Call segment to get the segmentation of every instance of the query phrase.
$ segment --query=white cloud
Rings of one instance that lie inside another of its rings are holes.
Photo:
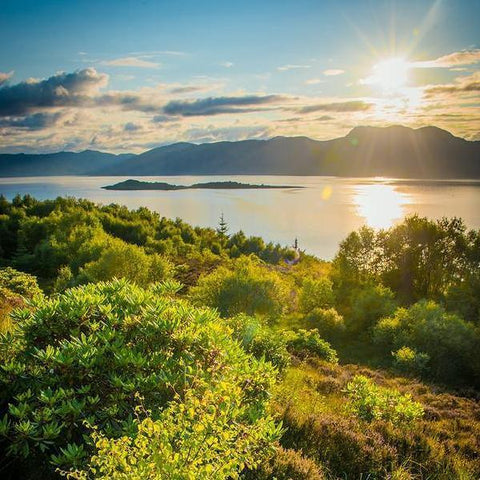
[[[341,69],[328,69],[323,72],[323,74],[326,76],[334,76],[339,75],[345,73],[345,71]]]
[[[233,64],[235,63],[228,61],[220,63],[220,65],[226,68],[230,68],[235,65]]]
[[[305,84],[308,85],[316,85],[324,82],[324,80],[322,79],[317,78],[313,78],[305,81]]]
[[[104,65],[119,67],[123,67],[146,68],[159,68],[160,63],[143,60],[141,58],[130,56],[132,57],[124,57],[108,61],[103,62]]]
[[[307,69],[311,68],[311,65],[307,65],[291,64],[287,64],[276,68],[279,71],[285,71],[297,69]]]
[[[413,67],[422,68],[447,68],[468,65],[472,65],[480,62],[480,49],[472,49],[470,50],[464,50],[445,55],[433,60],[416,62],[411,63]]]

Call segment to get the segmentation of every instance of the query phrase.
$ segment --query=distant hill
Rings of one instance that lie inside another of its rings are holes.
[[[109,167],[131,157],[130,154],[117,155],[90,150],[86,150],[78,153],[72,152],[62,152],[47,154],[0,154],[0,176],[6,177],[13,176],[39,176],[72,175],[86,175],[97,169]]]
[[[201,144],[179,143],[153,149],[138,155],[98,158],[94,155],[109,155],[91,151],[91,158],[84,152],[70,155],[76,156],[84,155],[84,160],[78,157],[76,171],[69,170],[69,174],[140,176],[171,175],[222,175],[241,174],[294,175],[381,176],[401,178],[480,178],[480,141],[472,142],[456,137],[444,130],[434,127],[425,127],[416,129],[400,126],[384,127],[357,127],[344,137],[326,141],[317,141],[304,137],[278,137],[268,140],[250,140],[234,142],[222,142]],[[32,175],[29,163],[25,162],[13,167],[11,163],[22,157],[12,156],[5,162],[4,155],[0,155],[0,176],[11,175]],[[57,167],[45,166],[50,161],[49,156],[34,156],[27,157],[45,157],[37,160],[39,164],[45,164],[42,175],[60,175],[67,174],[60,161]],[[67,155],[59,152],[51,157]]]

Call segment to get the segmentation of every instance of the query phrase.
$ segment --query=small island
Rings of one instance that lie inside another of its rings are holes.
[[[190,185],[177,185],[164,182],[148,182],[130,179],[113,185],[104,186],[101,188],[108,190],[160,190],[164,191],[194,189],[274,189],[297,188],[305,188],[300,186],[281,185],[250,184],[231,181],[225,181],[198,183]]]

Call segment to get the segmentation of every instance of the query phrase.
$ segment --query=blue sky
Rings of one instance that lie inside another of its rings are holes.
[[[467,138],[479,138],[480,10],[480,1],[437,0],[433,1],[266,1],[258,2],[176,1],[39,1],[0,1],[0,151],[46,151],[93,148],[111,151],[141,151],[153,146],[178,141],[211,141],[269,137],[277,135],[305,135],[320,139],[343,135],[355,125],[403,123],[414,127],[432,123]]]

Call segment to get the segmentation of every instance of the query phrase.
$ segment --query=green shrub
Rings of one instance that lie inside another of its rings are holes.
[[[4,268],[0,268],[0,294],[8,294],[15,295],[30,299],[37,295],[43,294],[38,286],[36,278],[34,276],[21,272],[9,267]]]
[[[253,469],[265,461],[274,451],[275,442],[281,430],[266,418],[260,418],[253,426],[234,420],[244,418],[247,413],[241,388],[222,383],[216,391],[208,391],[200,397],[187,393],[184,399],[176,399],[162,412],[156,422],[149,417],[138,423],[138,431],[135,436],[123,436],[117,439],[109,438],[102,434],[94,433],[96,451],[83,471],[66,472],[66,476],[81,480],[92,478],[107,480],[135,480],[173,478],[178,479],[197,479],[224,480],[238,477],[238,471],[243,465]]]
[[[171,277],[173,268],[172,264],[164,257],[157,254],[147,255],[143,249],[135,245],[131,245],[117,239],[112,239],[107,247],[103,249],[98,259],[86,264],[80,271],[78,278],[79,283],[95,282],[109,280],[116,278],[124,278],[134,282],[141,286],[146,286],[150,283],[161,281]]]
[[[305,278],[303,281],[299,294],[299,308],[304,313],[308,313],[317,308],[328,308],[334,305],[333,283],[328,278],[324,277],[319,279]]]
[[[326,309],[318,308],[314,308],[305,318],[306,324],[311,328],[316,328],[323,339],[324,338],[330,342],[338,341],[343,335],[345,331],[345,324],[342,316],[333,308]]]
[[[376,420],[384,420],[398,426],[415,420],[422,417],[424,412],[423,408],[421,404],[412,400],[411,395],[407,394],[403,395],[399,392],[395,390],[377,386],[373,381],[362,375],[356,375],[347,385],[345,390],[350,402],[349,406],[349,410],[362,419],[369,422]]]
[[[55,298],[34,300],[33,310],[14,311],[15,329],[0,338],[0,354],[4,361],[0,373],[0,409],[7,412],[0,424],[0,434],[8,440],[8,454],[19,460],[16,466],[30,472],[37,470],[46,478],[56,465],[64,469],[86,467],[86,461],[92,449],[92,429],[102,441],[120,437],[135,437],[137,429],[143,430],[134,414],[140,398],[144,408],[150,412],[157,429],[162,429],[162,421],[166,422],[165,436],[151,438],[152,443],[177,438],[167,411],[175,411],[175,421],[187,426],[189,417],[182,418],[178,412],[191,413],[182,401],[210,398],[214,404],[204,405],[208,412],[222,404],[215,391],[238,393],[236,401],[225,400],[222,405],[229,417],[215,433],[228,439],[242,431],[251,441],[248,454],[231,457],[231,468],[239,468],[251,459],[250,453],[263,450],[272,433],[272,424],[265,412],[266,404],[276,373],[272,365],[249,355],[231,338],[229,330],[212,310],[195,308],[186,302],[170,297],[178,285],[155,285],[148,291],[123,280],[74,288]],[[211,454],[203,460],[203,466],[213,462]],[[129,439],[120,441],[132,446]],[[173,448],[174,442],[164,448]]]
[[[429,366],[429,372],[436,379],[451,383],[468,382],[473,383],[480,373],[478,363],[476,359],[478,354],[479,336],[474,326],[454,314],[446,312],[444,308],[432,301],[421,301],[408,308],[399,308],[392,317],[381,320],[374,330],[374,340],[387,351],[397,350],[405,346],[428,355],[430,359]]]
[[[287,350],[294,355],[302,359],[310,357],[317,357],[332,363],[338,363],[338,358],[336,352],[330,345],[329,343],[322,339],[316,329],[308,330],[301,329],[296,332],[285,332],[287,340]]]
[[[402,373],[419,374],[425,373],[428,369],[428,365],[430,358],[427,354],[419,352],[405,346],[392,353],[394,360],[394,365],[395,369]]]
[[[286,340],[285,335],[281,332],[276,332],[263,323],[260,318],[243,315],[239,315],[228,321],[228,325],[233,328],[233,337],[239,340],[243,348],[257,358],[263,358],[273,364],[281,371],[290,364],[290,355],[286,347]]]
[[[43,294],[38,286],[36,278],[31,275],[21,272],[9,267],[0,269],[0,333],[9,330],[12,324],[10,314],[13,309],[23,307],[25,299],[30,299]]]
[[[354,334],[368,334],[378,321],[382,318],[392,314],[395,310],[396,306],[393,293],[390,289],[380,285],[368,285],[362,289],[354,292],[351,297],[351,306],[349,315],[346,323],[348,331]]]
[[[289,291],[286,284],[276,272],[271,270],[259,261],[252,258],[243,257],[234,262],[232,268],[220,267],[213,272],[200,278],[197,286],[191,289],[191,297],[196,303],[217,308],[223,317],[231,317],[243,312],[249,315],[260,315],[268,317],[278,317],[287,307]]]

